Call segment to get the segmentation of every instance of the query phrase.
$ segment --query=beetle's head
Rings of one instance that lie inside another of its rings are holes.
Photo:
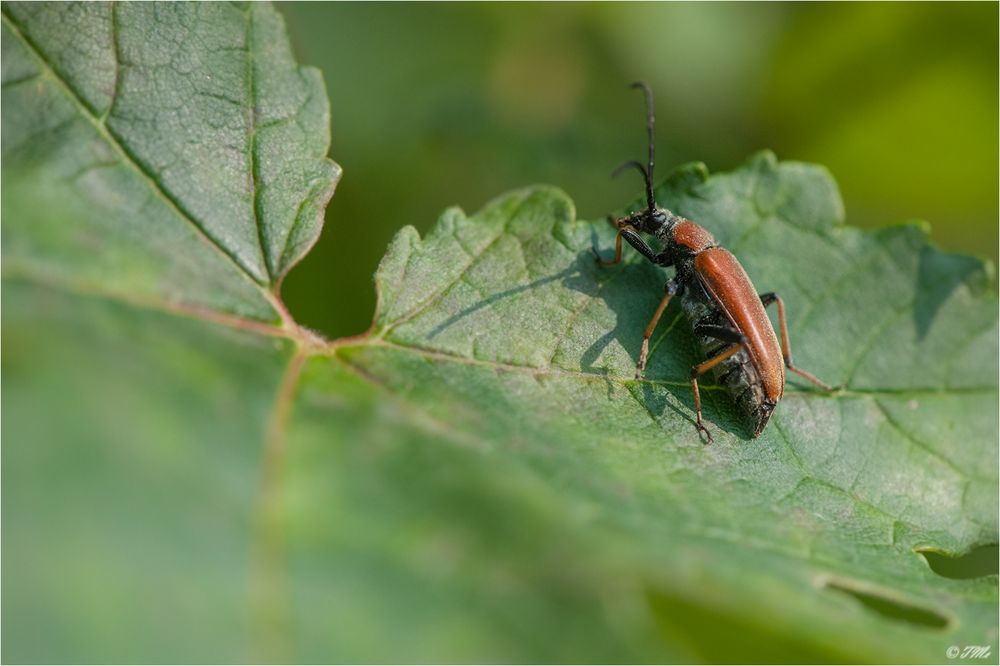
[[[648,234],[656,234],[661,231],[664,227],[671,227],[680,219],[667,209],[657,207],[654,202],[654,205],[636,213],[632,217],[634,226],[641,231]]]

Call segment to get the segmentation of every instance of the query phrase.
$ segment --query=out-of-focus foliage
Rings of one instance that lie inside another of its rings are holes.
[[[609,173],[621,161],[644,156],[642,99],[625,84],[640,78],[650,81],[657,95],[660,168],[700,159],[714,170],[734,168],[756,149],[772,147],[782,159],[801,159],[828,165],[841,186],[851,222],[865,227],[916,218],[930,221],[932,238],[943,247],[997,259],[997,4],[936,3],[614,3],[397,5],[341,3],[282,5],[298,56],[323,70],[332,97],[333,151],[346,171],[344,185],[328,211],[328,228],[315,252],[287,279],[284,292],[304,322],[336,335],[359,332],[369,324],[374,298],[370,277],[385,244],[405,221],[432,219],[449,204],[475,209],[498,192],[533,182],[556,183],[574,197],[582,216],[595,219],[622,206],[639,189],[633,173],[612,182]]]

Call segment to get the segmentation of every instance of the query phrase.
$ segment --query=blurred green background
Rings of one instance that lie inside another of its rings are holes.
[[[694,3],[422,4],[282,3],[298,60],[323,70],[332,107],[332,155],[345,173],[326,215],[327,225],[317,247],[286,279],[282,294],[299,321],[333,336],[357,333],[369,326],[374,305],[372,275],[392,234],[408,223],[425,232],[448,205],[459,205],[471,214],[492,197],[514,188],[545,181],[567,190],[583,219],[597,219],[628,202],[641,188],[634,172],[613,181],[609,172],[623,160],[644,156],[642,96],[625,86],[636,78],[648,81],[656,92],[659,177],[679,163],[701,159],[713,171],[730,170],[759,148],[772,148],[781,158],[826,164],[840,184],[850,225],[875,226],[912,219],[928,220],[938,245],[996,260],[998,244],[998,5],[994,3]]]

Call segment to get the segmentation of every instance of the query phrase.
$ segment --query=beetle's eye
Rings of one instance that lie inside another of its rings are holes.
[[[662,227],[666,222],[666,217],[661,210],[656,210],[649,213],[646,216],[645,224],[650,232],[654,232]]]

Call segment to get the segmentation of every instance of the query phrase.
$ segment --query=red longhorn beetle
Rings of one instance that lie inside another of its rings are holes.
[[[665,283],[665,293],[644,333],[635,376],[640,379],[647,360],[649,340],[661,316],[673,296],[680,296],[682,309],[700,343],[707,360],[692,367],[690,376],[697,419],[696,428],[711,442],[712,438],[702,419],[698,378],[710,370],[745,412],[753,419],[755,438],[761,433],[784,390],[786,368],[827,391],[835,390],[811,374],[795,366],[792,361],[783,301],[776,293],[758,294],[743,268],[733,254],[719,246],[709,232],[695,223],[656,205],[652,185],[654,161],[654,109],[652,92],[646,83],[636,82],[631,87],[643,89],[647,108],[648,164],[645,168],[639,161],[628,161],[615,170],[615,176],[627,167],[635,167],[644,177],[647,208],[620,219],[608,218],[618,228],[614,259],[605,261],[594,251],[600,266],[616,265],[621,261],[623,238],[651,262],[664,267],[675,266],[675,277]],[[781,336],[781,346],[764,309],[776,302]],[[638,233],[654,235],[662,244],[662,250],[656,254]]]

